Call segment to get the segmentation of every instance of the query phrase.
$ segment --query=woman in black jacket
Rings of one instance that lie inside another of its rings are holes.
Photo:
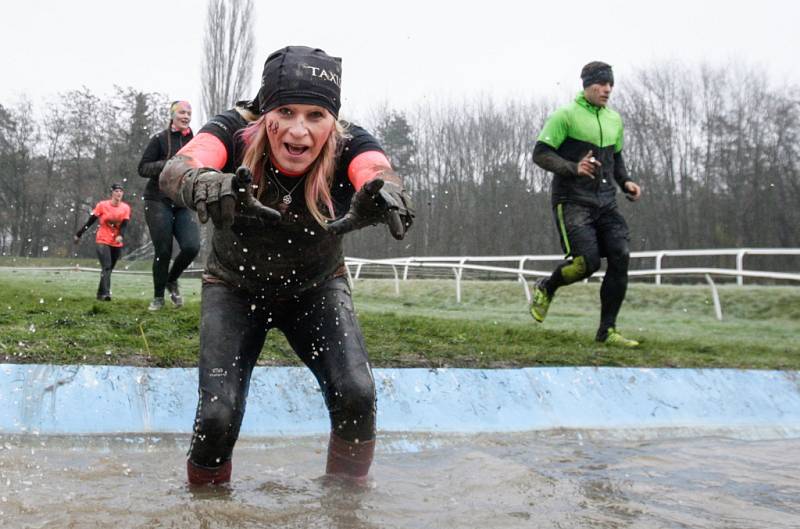
[[[148,308],[152,311],[160,310],[164,305],[164,290],[169,292],[171,300],[177,308],[183,305],[183,300],[178,287],[178,278],[198,254],[200,247],[200,237],[198,225],[194,220],[194,214],[188,209],[177,205],[159,190],[158,177],[166,162],[194,137],[190,125],[192,112],[191,105],[186,101],[174,101],[170,107],[170,123],[168,127],[152,137],[142,157],[138,167],[139,174],[148,180],[143,196],[145,200],[145,216],[154,249],[153,273],[154,297]],[[170,268],[173,237],[177,240],[180,250]]]

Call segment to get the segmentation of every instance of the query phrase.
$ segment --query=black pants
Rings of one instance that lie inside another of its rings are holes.
[[[217,467],[230,459],[242,422],[251,374],[270,329],[277,328],[282,331],[297,355],[313,373],[319,384],[329,412],[332,431],[347,441],[367,441],[375,438],[376,399],[374,382],[362,334],[357,322],[348,285],[345,279],[338,278],[297,296],[283,299],[265,299],[222,284],[207,283],[203,285],[200,329],[199,400],[189,456],[193,463],[207,467]]]
[[[600,268],[603,256],[607,259],[607,269],[600,289],[601,307],[601,317],[598,332],[598,339],[604,340],[608,329],[616,326],[616,319],[627,291],[629,256],[629,229],[625,220],[614,204],[601,207],[592,207],[579,204],[564,203],[554,206],[554,213],[560,241],[568,260],[559,265],[545,284],[550,294],[554,294],[557,288],[588,278]]]
[[[98,243],[96,246],[97,255],[101,265],[101,273],[100,280],[97,291],[97,298],[107,297],[111,295],[111,274],[118,260],[122,253],[122,247],[116,247]]]
[[[200,250],[200,237],[198,225],[194,220],[194,214],[190,209],[178,207],[173,204],[158,200],[145,200],[145,216],[155,253],[152,267],[154,290],[154,297],[163,297],[166,284],[177,281],[184,270],[189,266]],[[170,261],[172,254],[173,237],[177,240],[180,250],[170,269]]]

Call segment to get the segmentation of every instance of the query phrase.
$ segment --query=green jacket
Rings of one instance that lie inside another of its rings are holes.
[[[630,180],[621,154],[623,146],[623,126],[621,117],[617,112],[607,107],[598,107],[590,103],[580,91],[573,102],[556,110],[548,119],[538,137],[533,160],[542,167],[554,173],[552,192],[553,203],[575,202],[590,205],[603,206],[615,202],[616,189],[613,180],[624,190],[624,183]],[[594,179],[577,175],[577,164],[590,150],[601,165]]]

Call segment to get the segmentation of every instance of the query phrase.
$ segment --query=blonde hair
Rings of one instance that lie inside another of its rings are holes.
[[[325,226],[327,220],[332,220],[335,216],[331,195],[331,189],[338,150],[345,132],[344,128],[339,121],[335,120],[333,130],[317,158],[311,165],[306,173],[306,180],[304,184],[304,195],[307,207],[312,216],[321,226]],[[252,174],[254,183],[258,184],[257,199],[261,194],[265,188],[264,162],[270,154],[270,149],[266,126],[266,115],[262,115],[240,132],[245,145],[242,164],[248,167]],[[328,211],[323,213],[323,208]]]

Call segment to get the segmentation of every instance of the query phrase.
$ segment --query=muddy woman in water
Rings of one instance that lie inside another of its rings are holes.
[[[215,227],[203,278],[200,331],[199,400],[187,465],[190,484],[222,483],[230,480],[232,452],[239,433],[251,374],[270,329],[281,329],[296,354],[313,373],[319,384],[330,415],[331,427],[326,473],[364,482],[371,464],[375,445],[376,396],[373,378],[364,340],[355,315],[344,264],[342,234],[377,223],[386,223],[395,239],[402,239],[413,221],[410,200],[377,140],[361,127],[339,121],[341,60],[312,47],[290,46],[272,53],[266,60],[258,96],[212,118],[166,166],[160,177],[161,190],[179,206],[195,209],[202,223],[211,218]]]

